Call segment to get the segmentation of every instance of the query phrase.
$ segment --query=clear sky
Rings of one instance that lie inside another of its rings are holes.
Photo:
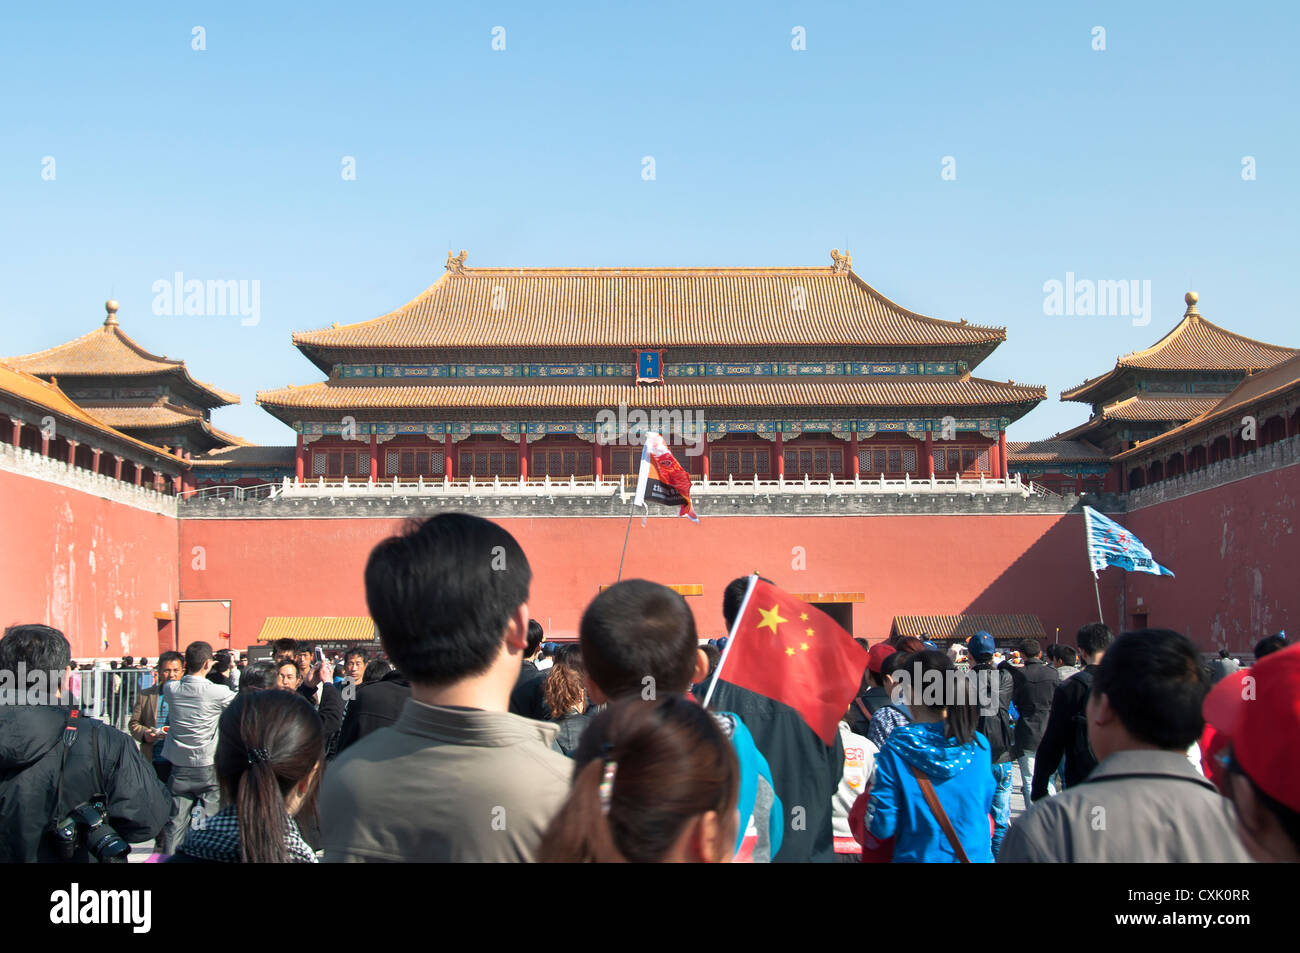
[[[0,355],[24,354],[79,336],[103,320],[103,300],[116,296],[124,329],[150,350],[185,359],[194,376],[243,395],[243,405],[214,412],[216,425],[261,443],[291,443],[291,432],[254,403],[254,391],[322,378],[290,344],[291,331],[373,318],[405,303],[438,278],[448,249],[468,249],[470,265],[822,265],[847,245],[859,275],[902,306],[937,317],[1006,326],[1009,338],[976,374],[1047,386],[1050,399],[1012,428],[1012,440],[1046,436],[1085,420],[1087,407],[1057,401],[1058,393],[1158,339],[1182,316],[1184,291],[1197,289],[1205,317],[1248,336],[1297,347],[1298,3],[1059,3],[1019,4],[525,3],[252,3],[6,4],[0,22]],[[188,278],[260,281],[260,318],[154,315],[154,282],[179,272]],[[1151,282],[1149,317],[1044,315],[1045,282],[1087,279]],[[642,179],[642,157],[654,156],[656,179]],[[804,28],[806,50],[791,49],[796,26]],[[355,158],[355,180],[343,179],[344,156]],[[504,27],[505,50],[493,50],[494,27]]]

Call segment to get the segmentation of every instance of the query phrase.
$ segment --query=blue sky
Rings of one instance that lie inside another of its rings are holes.
[[[1037,3],[1013,4],[712,4],[318,3],[295,10],[257,3],[10,4],[0,34],[0,278],[4,291],[0,354],[28,353],[80,335],[102,320],[104,298],[116,296],[124,329],[152,351],[186,359],[194,376],[243,395],[243,405],[214,413],[218,426],[259,442],[290,443],[290,431],[255,405],[254,391],[322,377],[289,343],[291,331],[372,318],[405,303],[438,277],[448,248],[468,249],[470,265],[821,265],[847,245],[858,274],[896,302],[924,314],[1008,327],[1008,340],[976,373],[1047,386],[1050,399],[1012,428],[1012,440],[1044,436],[1085,420],[1086,406],[1058,402],[1056,394],[1162,336],[1182,315],[1184,291],[1196,288],[1205,317],[1249,336],[1296,347],[1297,73],[1295,4]],[[238,316],[154,316],[152,284],[180,270],[187,278],[260,281],[260,323],[243,327]],[[1045,316],[1043,284],[1070,272],[1080,279],[1151,282],[1150,324],[1122,316]],[[656,180],[642,180],[641,158],[655,157]],[[355,156],[356,180],[342,179],[343,156]],[[795,26],[806,29],[806,50],[790,48]],[[492,50],[495,26],[505,27],[505,51]],[[945,155],[955,159],[956,179],[941,178]],[[203,27],[206,50],[192,50],[194,26]],[[1105,27],[1105,51],[1093,50],[1095,26]],[[1255,157],[1255,180],[1242,178],[1245,156]]]

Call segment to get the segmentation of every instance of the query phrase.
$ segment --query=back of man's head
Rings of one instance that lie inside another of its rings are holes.
[[[1286,649],[1288,645],[1285,633],[1281,632],[1264,638],[1257,642],[1253,651],[1256,662],[1274,653]]]
[[[71,663],[70,645],[61,631],[42,624],[22,624],[8,627],[0,641],[0,670],[16,673],[20,662],[24,664],[27,672],[37,671],[62,673]]]
[[[1079,659],[1078,653],[1073,647],[1065,645],[1061,645],[1057,647],[1057,658],[1063,666],[1067,666],[1074,667],[1078,665]]]
[[[602,592],[587,606],[580,623],[580,645],[589,678],[610,701],[646,688],[645,677],[651,677],[657,694],[683,693],[688,690],[698,657],[698,638],[693,614],[680,594],[658,583],[635,579],[620,582]]]
[[[1211,684],[1194,645],[1186,636],[1168,629],[1146,629],[1125,633],[1106,650],[1092,683],[1093,695],[1104,694],[1125,729],[1134,739],[1163,749],[1184,751],[1198,740],[1204,727],[1202,704]]]
[[[1041,654],[1042,650],[1039,641],[1035,639],[1026,639],[1021,643],[1020,650],[1025,659],[1038,658]]]
[[[187,646],[185,653],[185,674],[197,674],[214,656],[212,646],[204,641],[195,641]]]
[[[424,521],[409,523],[404,532],[380,542],[371,553],[364,574],[367,603],[386,653],[413,684],[445,686],[486,672],[500,655],[510,618],[527,601],[532,576],[528,560],[512,535],[494,522],[462,513],[443,513]]]
[[[1104,623],[1091,623],[1083,626],[1078,630],[1076,641],[1080,653],[1086,661],[1090,662],[1097,654],[1105,652],[1114,640],[1111,630]]]
[[[530,619],[528,627],[527,640],[524,654],[526,658],[531,659],[536,655],[544,640],[544,630],[540,623],[534,619]]]
[[[748,588],[749,576],[735,578],[724,588],[723,601],[723,613],[728,632],[732,629]],[[773,586],[772,580],[760,576],[759,580]]]

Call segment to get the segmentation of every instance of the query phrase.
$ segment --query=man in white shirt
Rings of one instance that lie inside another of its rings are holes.
[[[183,841],[191,823],[191,813],[197,805],[203,816],[216,814],[219,804],[219,785],[214,765],[219,717],[237,695],[227,687],[211,682],[206,677],[213,664],[213,651],[209,642],[197,641],[189,645],[185,652],[185,674],[179,681],[169,682],[162,688],[168,707],[168,731],[162,754],[173,766],[169,786],[173,801],[171,816],[164,831],[162,853],[173,854]]]

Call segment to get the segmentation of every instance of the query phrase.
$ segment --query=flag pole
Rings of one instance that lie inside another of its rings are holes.
[[[707,709],[724,665],[734,644],[735,633],[740,623],[743,618],[752,594],[759,577],[757,573],[753,573],[749,577],[745,595],[733,621],[728,636],[728,641],[719,662],[702,703],[702,707]]]
[[[1100,596],[1097,569],[1093,563],[1092,554],[1092,521],[1089,507],[1085,506],[1083,514],[1085,521],[1085,555],[1094,580],[1094,587],[1097,603],[1100,623],[1104,624],[1104,616]]]
[[[616,582],[621,581],[621,577],[632,520],[635,513],[635,503],[630,508],[623,547]]]
[[[1093,572],[1094,583],[1094,587],[1096,595],[1099,615],[1099,622],[1104,624],[1104,615],[1100,598],[1098,577],[1095,569]]]

